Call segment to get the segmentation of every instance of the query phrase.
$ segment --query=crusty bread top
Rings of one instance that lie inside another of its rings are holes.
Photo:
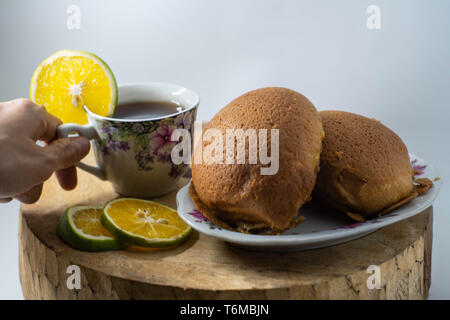
[[[279,169],[276,175],[260,175],[261,164],[249,164],[241,165],[236,164],[230,165],[221,164],[203,165],[193,164],[192,169],[193,182],[198,196],[206,206],[223,214],[222,218],[231,221],[263,222],[273,229],[282,230],[288,227],[301,205],[309,198],[314,186],[318,169],[321,144],[324,134],[320,118],[315,108],[309,100],[299,93],[285,88],[270,87],[252,91],[238,97],[217,113],[204,130],[212,128],[221,130],[230,129],[279,129]],[[268,146],[270,150],[270,130],[267,135],[269,139]],[[203,150],[208,144],[203,141]]]
[[[384,183],[405,175],[412,176],[411,166],[407,148],[398,135],[375,119],[371,119],[360,115],[342,111],[321,111],[320,114],[326,136],[323,142],[323,151],[321,155],[321,163],[333,164],[333,166],[349,169],[357,176],[367,182],[380,183]]]

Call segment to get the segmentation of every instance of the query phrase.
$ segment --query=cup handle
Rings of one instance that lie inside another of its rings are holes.
[[[80,125],[73,123],[69,123],[61,125],[57,129],[57,134],[58,138],[64,138],[68,137],[71,132],[76,132],[80,135],[92,140],[93,139],[99,139],[97,132],[94,127],[89,124],[84,125]],[[100,167],[88,165],[82,162],[77,163],[77,167],[97,177],[102,180],[107,180],[104,171]]]

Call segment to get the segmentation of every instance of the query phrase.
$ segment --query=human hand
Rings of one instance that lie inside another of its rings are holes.
[[[76,168],[73,166],[88,154],[90,147],[89,140],[83,137],[55,139],[57,126],[61,125],[61,121],[47,112],[43,106],[39,106],[26,99],[17,99],[11,101],[0,103],[0,202],[6,202],[15,198],[24,203],[32,203],[37,201],[41,195],[43,183],[55,172],[56,176],[61,187],[66,190],[70,190],[76,187],[77,181]],[[45,142],[45,146],[40,146],[36,144],[37,139]]]

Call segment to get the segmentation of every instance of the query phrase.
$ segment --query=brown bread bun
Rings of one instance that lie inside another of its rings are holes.
[[[249,92],[235,99],[216,114],[206,127],[204,133],[211,128],[218,129],[225,133],[225,129],[269,129],[268,136],[270,140],[270,129],[279,129],[279,171],[274,175],[261,175],[260,168],[269,166],[260,163],[248,165],[248,148],[246,152],[247,164],[192,164],[192,182],[190,192],[191,197],[201,212],[209,219],[222,227],[243,232],[249,232],[277,234],[301,222],[301,218],[296,218],[299,208],[309,199],[315,183],[318,170],[322,142],[324,135],[320,118],[313,104],[305,97],[299,93],[285,88],[269,87]],[[203,150],[209,144],[203,140]]]
[[[353,213],[365,217],[381,212],[413,194],[413,173],[407,148],[399,137],[391,130],[376,120],[352,113],[339,111],[320,111],[325,134],[320,164],[320,171],[313,197],[317,197],[350,215]]]

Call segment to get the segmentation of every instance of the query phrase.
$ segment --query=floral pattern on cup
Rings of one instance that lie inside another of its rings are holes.
[[[104,156],[108,156],[112,153],[117,152],[134,152],[134,156],[139,170],[151,171],[156,163],[163,164],[171,165],[169,176],[176,178],[183,174],[187,165],[181,164],[177,165],[172,162],[171,157],[172,148],[179,142],[170,140],[175,129],[180,128],[190,130],[192,135],[193,123],[195,116],[195,110],[191,110],[177,115],[173,117],[154,121],[128,122],[119,122],[111,120],[101,120],[99,125],[101,138],[99,141],[99,148]]]

